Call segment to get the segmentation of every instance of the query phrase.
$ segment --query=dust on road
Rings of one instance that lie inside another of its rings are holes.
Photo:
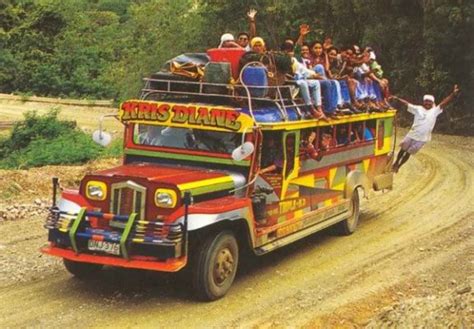
[[[22,220],[0,222],[0,324],[4,327],[85,327],[250,327],[262,328],[279,327],[375,327],[397,324],[410,327],[414,325],[468,327],[473,326],[474,244],[474,204],[473,200],[474,138],[435,135],[433,141],[403,167],[396,177],[394,191],[369,195],[370,199],[362,204],[360,226],[352,236],[336,237],[325,231],[263,257],[247,260],[228,295],[214,303],[202,303],[194,300],[189,287],[171,275],[142,271],[107,268],[92,281],[82,282],[71,277],[58,259],[41,255],[37,250],[46,242],[46,231],[41,227],[45,218],[34,217]],[[13,172],[2,171],[0,175],[1,190]],[[49,167],[43,178],[39,169],[37,179],[47,179],[54,167]],[[60,168],[58,175],[68,172]],[[27,193],[30,198],[39,196]]]

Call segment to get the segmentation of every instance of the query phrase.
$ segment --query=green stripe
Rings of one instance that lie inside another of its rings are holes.
[[[180,154],[176,154],[156,151],[152,151],[140,150],[127,148],[123,151],[127,155],[137,155],[148,156],[156,158],[162,158],[182,160],[201,161],[215,163],[243,166],[250,166],[250,161],[246,160],[240,161],[236,161],[229,159],[225,159],[209,157],[193,155]]]
[[[384,137],[391,137],[393,133],[393,119],[385,119],[384,122],[385,125],[384,130]]]
[[[85,216],[86,208],[84,207],[82,208],[81,208],[75,219],[71,228],[69,232],[69,236],[73,250],[77,253],[78,255],[79,251],[77,247],[75,236],[80,224],[80,223]]]
[[[126,242],[131,231],[134,222],[137,216],[137,213],[132,213],[129,217],[124,230],[120,239],[120,248],[122,252],[124,258],[129,259],[128,251],[127,250],[126,246]]]

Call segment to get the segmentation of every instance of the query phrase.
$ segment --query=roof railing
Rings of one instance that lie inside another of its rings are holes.
[[[250,115],[254,119],[254,107],[255,101],[270,102],[274,104],[279,110],[284,120],[288,122],[288,114],[286,108],[289,106],[294,107],[300,117],[302,116],[299,108],[300,104],[295,101],[295,95],[297,90],[295,85],[261,86],[253,86],[241,84],[228,84],[204,82],[185,81],[164,79],[144,78],[145,85],[141,92],[140,99],[146,100],[153,95],[201,96],[227,100],[238,103],[247,102]]]

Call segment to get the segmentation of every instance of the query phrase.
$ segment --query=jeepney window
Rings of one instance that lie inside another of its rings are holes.
[[[180,128],[164,126],[143,124],[135,124],[133,139],[135,144],[142,145],[164,147],[168,148],[189,149],[230,154],[234,149],[240,145],[241,141],[241,135],[237,133],[209,131],[205,130],[185,128]]]
[[[282,140],[282,132],[265,132],[263,135],[262,149],[261,164],[261,168],[266,168],[275,165],[277,170],[281,171],[283,163]]]
[[[320,148],[323,151],[329,150],[331,148],[335,145],[335,143],[333,139],[333,127],[331,126],[327,126],[329,127],[324,127],[320,128],[320,135],[319,133],[320,138],[319,142]]]
[[[369,120],[367,121],[366,122],[366,126],[364,132],[364,140],[369,141],[374,140],[376,132],[376,120]]]
[[[337,125],[336,128],[336,137],[337,147],[347,145],[350,143],[350,128],[349,124],[345,124],[341,125]]]
[[[364,136],[365,124],[364,122],[355,122],[357,123],[353,123],[351,129],[351,142],[358,143],[362,141],[363,141]]]

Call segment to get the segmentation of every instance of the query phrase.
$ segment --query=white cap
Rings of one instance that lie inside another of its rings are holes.
[[[235,40],[233,35],[229,33],[226,33],[221,36],[221,38],[220,43],[218,48],[221,48],[224,43],[224,42],[229,41],[233,41]]]
[[[423,96],[423,101],[430,101],[434,103],[435,101],[435,99],[433,95],[430,95],[428,94]]]
[[[371,51],[369,54],[369,60],[376,60],[376,57],[375,52]]]

